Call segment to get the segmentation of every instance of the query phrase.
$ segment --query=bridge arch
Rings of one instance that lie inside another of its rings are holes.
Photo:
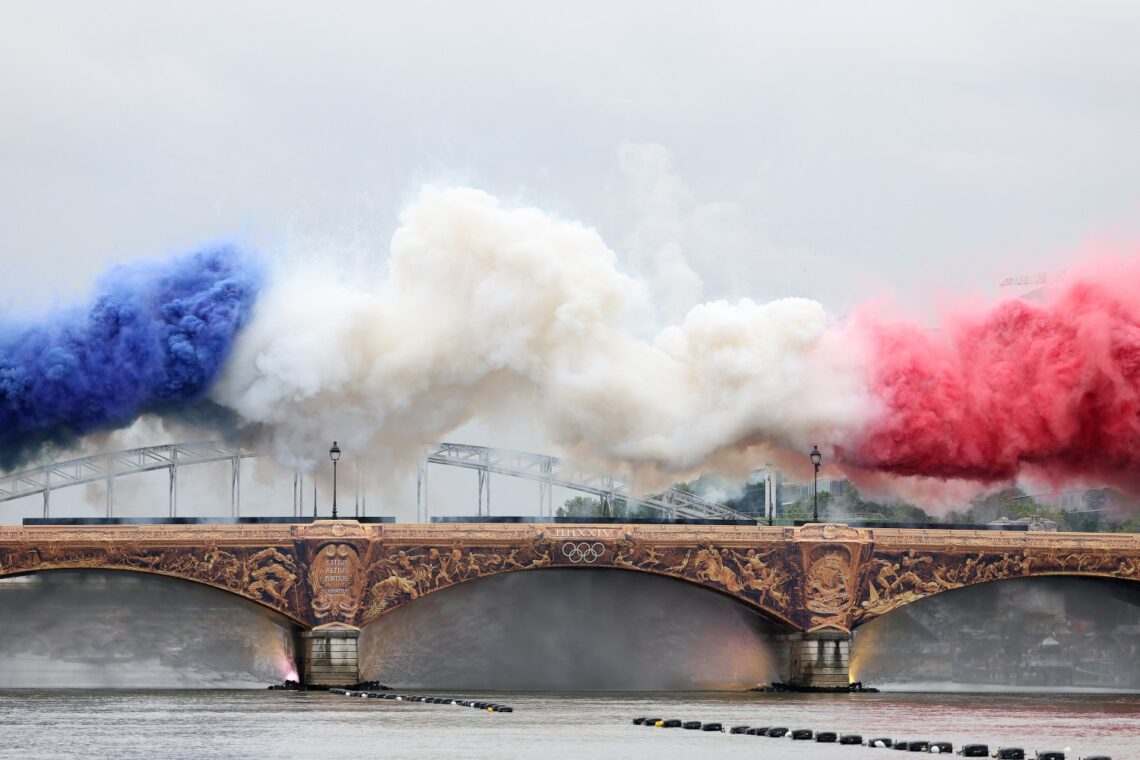
[[[791,630],[802,629],[795,616],[800,603],[799,564],[783,547],[731,540],[734,534],[710,531],[702,542],[650,543],[624,527],[577,529],[545,527],[539,529],[494,525],[481,527],[469,534],[458,533],[447,544],[415,540],[448,536],[435,528],[428,530],[410,529],[406,535],[397,534],[396,529],[384,527],[385,541],[373,544],[363,566],[363,594],[356,625],[365,625],[389,611],[437,591],[482,577],[552,568],[583,569],[607,569],[652,575],[704,588],[729,597],[764,614],[775,625]]]
[[[11,577],[63,570],[87,570],[118,571],[172,578],[215,589],[240,597],[283,616],[293,624],[309,626],[298,582],[302,574],[292,547],[282,546],[241,547],[204,544],[148,548],[130,546],[115,542],[93,542],[87,545],[65,546],[51,541],[32,546],[14,547],[0,553],[0,578]]]
[[[256,687],[296,675],[296,623],[279,612],[220,589],[158,574],[116,570],[58,568],[0,578],[0,688],[112,686],[121,687]]]
[[[1091,539],[1079,538],[1073,548],[1065,547],[1065,537],[1055,534],[996,539],[990,535],[984,538],[992,544],[1006,543],[987,549],[985,543],[966,548],[947,546],[912,546],[905,550],[876,545],[860,571],[860,588],[857,605],[852,614],[852,629],[914,602],[952,591],[1011,580],[1030,578],[1065,577],[1099,578],[1135,582],[1140,581],[1140,541],[1131,536],[1108,536]]]
[[[730,587],[722,582],[709,578],[699,579],[690,575],[608,564],[579,565],[567,564],[552,564],[533,567],[497,568],[481,574],[460,578],[448,583],[418,587],[414,576],[389,575],[377,582],[383,588],[377,589],[375,584],[367,590],[366,607],[360,619],[361,626],[365,627],[390,612],[436,593],[488,578],[510,574],[523,573],[534,574],[556,571],[633,574],[663,579],[703,590],[725,598],[757,614],[776,630],[783,632],[798,630],[797,624],[789,618],[781,607],[760,597],[759,593],[751,589]]]
[[[1133,632],[1140,621],[1140,582],[1108,576],[1046,574],[975,584],[914,600],[856,628],[852,647],[851,678],[879,684],[924,683],[932,688],[953,682],[1013,688],[1035,686],[1072,686],[1111,689],[1140,689],[1140,668],[1136,667],[1135,652],[1139,641]]]
[[[646,573],[616,571],[612,568],[544,568],[533,571],[497,573],[450,586],[387,612],[361,628],[359,643],[361,677],[399,687],[594,690],[633,690],[719,688],[741,689],[777,680],[771,637],[779,632],[768,616],[735,598],[697,585]]]

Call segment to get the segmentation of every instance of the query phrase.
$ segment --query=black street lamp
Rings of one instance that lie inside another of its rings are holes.
[[[814,467],[813,488],[813,522],[819,523],[818,512],[818,474],[821,464],[822,456],[816,445],[815,444],[809,456]]]
[[[330,458],[333,463],[334,468],[333,485],[332,519],[337,520],[336,488],[336,473],[337,463],[341,454],[341,450],[335,440],[329,451]]]

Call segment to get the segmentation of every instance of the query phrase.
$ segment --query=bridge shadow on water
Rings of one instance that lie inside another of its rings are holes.
[[[903,606],[856,629],[851,666],[851,678],[894,690],[949,691],[1140,690],[1140,588],[1131,582],[1092,578],[1040,577],[1001,581],[947,592]]]
[[[294,675],[294,633],[292,624],[264,608],[228,593],[180,580],[127,572],[83,570],[48,572],[0,580],[0,688],[258,688]]]
[[[662,577],[616,570],[546,569],[483,578],[432,594],[393,611],[363,628],[360,641],[361,677],[400,687],[455,689],[554,690],[670,690],[743,689],[777,679],[775,661],[765,636],[773,631],[759,614],[720,594]]]

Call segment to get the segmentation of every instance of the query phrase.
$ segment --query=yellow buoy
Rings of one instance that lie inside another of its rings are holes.
[[[489,707],[487,707],[486,710],[488,712],[494,712],[493,708]]]
[[[664,720],[659,720],[654,723],[655,727],[663,727],[664,725]]]

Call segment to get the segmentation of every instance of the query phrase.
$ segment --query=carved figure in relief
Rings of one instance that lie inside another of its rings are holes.
[[[373,584],[370,590],[372,600],[373,609],[381,611],[390,606],[392,602],[405,594],[411,601],[421,596],[415,584],[409,580],[397,575],[391,575]]]
[[[881,601],[888,601],[893,597],[894,585],[898,578],[899,565],[880,559],[872,560],[879,567],[869,586],[870,606],[874,606]]]
[[[289,605],[286,595],[296,585],[297,579],[295,563],[292,558],[279,551],[274,547],[269,547],[250,556],[247,562],[247,568],[253,568],[249,572],[249,583],[247,590],[251,595],[267,597],[285,606]]]
[[[645,550],[645,556],[641,561],[637,563],[637,568],[646,569],[659,565],[664,559],[652,545]]]
[[[684,573],[688,566],[694,550],[690,549],[686,551],[686,552],[681,563],[664,569],[666,573],[675,574],[679,575]]]
[[[475,578],[482,577],[482,571],[479,562],[478,556],[472,551],[468,556],[467,561],[464,567],[464,579],[475,577]]]
[[[532,562],[530,566],[533,567],[541,567],[549,565],[551,563],[552,559],[548,548],[543,548],[540,552],[537,547],[535,550],[536,557]]]
[[[256,569],[251,573],[251,581],[247,590],[250,595],[266,597],[276,601],[282,605],[288,607],[289,603],[286,595],[296,583],[297,579],[296,575],[288,571],[282,564],[274,562]]]
[[[439,555],[436,573],[436,578],[437,586],[450,585],[462,579],[459,576],[462,560],[462,550],[455,548],[449,552]]]
[[[622,540],[615,545],[612,555],[612,565],[633,569],[637,566],[632,557],[636,550],[636,546],[631,542],[627,540]]]
[[[697,580],[712,582],[721,585],[731,592],[735,593],[740,591],[744,588],[735,572],[724,563],[728,553],[727,548],[719,551],[710,545],[698,551],[694,560],[695,576]]]

